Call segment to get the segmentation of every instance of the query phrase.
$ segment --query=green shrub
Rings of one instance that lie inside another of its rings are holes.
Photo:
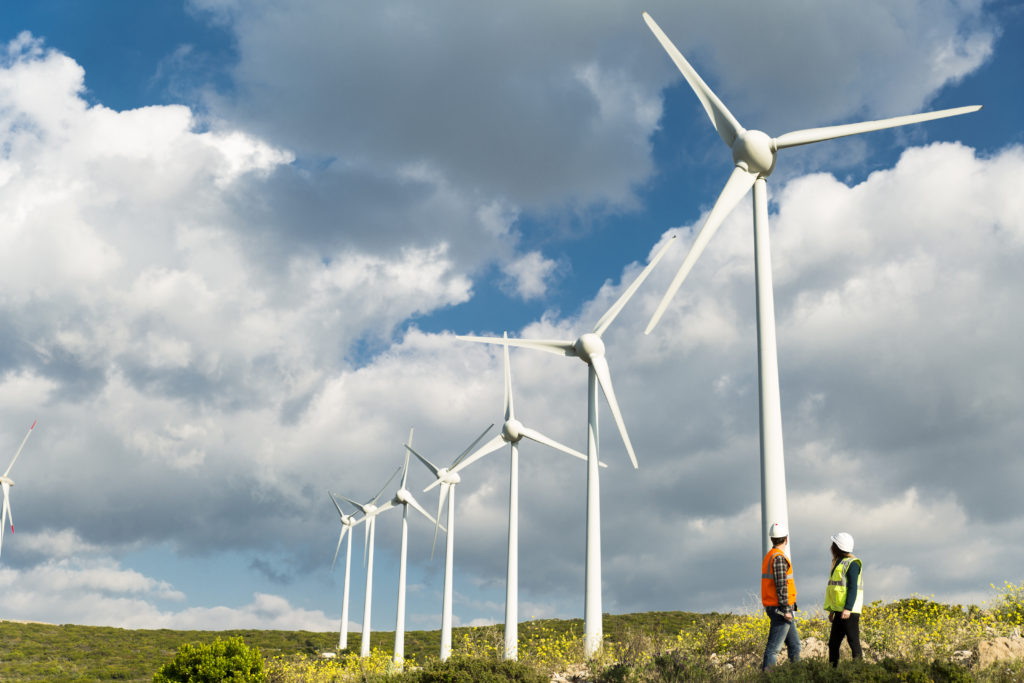
[[[211,643],[188,643],[181,645],[174,659],[160,668],[153,678],[154,683],[263,683],[266,679],[263,659],[259,649],[247,647],[239,635],[222,641],[219,637]]]
[[[453,657],[445,662],[433,661],[421,670],[404,674],[399,680],[411,683],[503,683],[509,681],[517,681],[523,683],[547,683],[551,678],[539,672],[527,664],[517,661]]]
[[[761,675],[762,680],[774,683],[780,681],[818,683],[883,683],[893,681],[912,683],[965,683],[973,680],[967,670],[960,666],[939,660],[931,661],[886,659],[876,663],[863,660],[851,661],[841,661],[838,668],[834,668],[825,660],[803,660],[797,663],[787,663]]]

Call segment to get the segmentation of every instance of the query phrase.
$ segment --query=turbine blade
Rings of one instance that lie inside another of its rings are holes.
[[[497,450],[506,443],[503,434],[498,434],[486,443],[476,451],[449,471],[453,473],[456,473],[467,467],[483,457]]]
[[[591,359],[591,366],[596,374],[622,438],[631,461],[635,469],[638,469],[638,464],[633,447],[630,440],[615,396],[607,360],[602,356],[598,356]]]
[[[648,26],[682,74],[701,102],[714,127],[724,142],[731,148],[736,139],[745,129],[708,86],[647,12],[643,12],[643,17]]]
[[[402,479],[400,488],[404,488],[406,487],[409,465],[409,458],[410,452],[407,447],[405,450],[405,456]],[[410,428],[409,437],[407,443],[411,445],[413,438],[413,428]]]
[[[396,506],[393,500],[385,503],[378,507],[376,514],[379,514]]]
[[[346,516],[342,510],[336,499],[334,497],[332,493],[328,491],[329,496],[336,508],[343,522]]]
[[[416,501],[410,494],[409,499],[409,504],[416,510],[430,521],[435,523],[440,520],[437,520],[426,511],[418,501]]]
[[[613,321],[660,260],[669,247],[673,245],[676,238],[673,234],[659,250],[643,270],[607,312],[600,319],[594,329],[594,333],[601,336]]]
[[[506,341],[511,346],[515,346],[534,349],[565,356],[577,356],[574,341],[520,339],[510,338]],[[501,344],[506,343],[505,338],[489,337],[482,337],[466,335],[460,335],[455,338],[462,340],[493,344]]]
[[[458,456],[452,464],[453,467],[459,463],[480,441],[495,424],[492,423]]]
[[[37,423],[38,421],[34,420],[19,447],[14,455],[11,462],[6,470],[2,475],[6,477],[10,472],[14,464]]]
[[[3,485],[3,509],[4,523],[0,524],[0,529],[1,531],[9,522],[12,533],[14,532],[13,513],[11,508],[9,499],[10,485],[5,482]]]
[[[2,509],[2,517],[0,517],[0,552],[2,552],[2,544],[3,536],[7,521],[7,515],[9,507],[8,499],[9,491],[9,486],[5,481],[2,485],[3,500]]]
[[[749,172],[737,166],[731,174],[726,184],[673,280],[648,323],[645,334],[649,334],[657,325],[673,297],[714,234],[731,211],[753,185],[757,178],[757,174]]]
[[[431,551],[431,559],[433,559],[436,543],[444,501],[447,496],[450,485],[446,483],[442,485],[439,496],[437,516],[435,522],[435,528]]]
[[[975,112],[981,109],[982,105],[974,105],[872,121],[801,130],[784,134],[773,141],[775,149],[780,149],[823,141],[858,134],[896,127]]]
[[[510,363],[507,331],[504,335],[504,373],[505,385],[504,402],[505,420],[508,421],[514,416],[514,409],[512,396]]]
[[[349,527],[343,526],[338,540],[336,551],[333,558],[331,567],[331,571],[333,572],[343,539],[348,528]]]
[[[355,501],[351,499],[341,495],[338,496],[355,507],[365,515],[366,513],[366,508],[364,504]]]
[[[380,491],[377,494],[370,502],[372,504],[376,504],[378,500],[388,486],[395,477],[402,469],[402,467],[398,467],[395,472],[391,475]]]
[[[408,444],[404,444],[406,449],[421,461],[431,472],[435,477],[438,475],[440,470],[428,460],[414,449]]]
[[[520,433],[525,437],[563,452],[567,454],[585,461],[588,459],[586,455],[564,445],[531,428],[523,427]]]

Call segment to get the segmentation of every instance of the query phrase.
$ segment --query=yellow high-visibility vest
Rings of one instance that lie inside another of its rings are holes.
[[[857,592],[854,605],[850,612],[855,613],[861,613],[863,604],[864,584],[863,566],[861,560],[853,556],[843,558],[833,569],[826,588],[824,610],[832,612],[844,612],[848,590],[846,576],[848,569],[852,563],[856,562],[862,569],[858,579]]]

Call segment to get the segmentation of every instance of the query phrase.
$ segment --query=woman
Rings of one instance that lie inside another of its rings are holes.
[[[832,568],[826,589],[824,608],[828,613],[832,625],[828,644],[829,660],[833,667],[838,666],[839,652],[844,637],[848,640],[853,658],[858,659],[862,657],[862,651],[859,634],[859,619],[863,603],[863,591],[862,562],[852,554],[854,543],[853,537],[845,532],[839,532],[831,537]]]

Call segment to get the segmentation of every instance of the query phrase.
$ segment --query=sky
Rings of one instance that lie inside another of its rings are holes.
[[[642,332],[731,170],[731,159],[696,98],[640,17],[646,8],[743,125],[777,135],[793,130],[981,103],[979,113],[782,151],[768,185],[790,530],[801,608],[819,606],[827,579],[829,534],[849,531],[864,562],[867,601],[917,596],[983,605],[1024,561],[1020,487],[1024,477],[1024,312],[1024,95],[1024,5],[1007,0],[718,3],[459,3],[227,0],[42,0],[5,7],[0,22],[0,445],[12,455],[34,419],[38,424],[11,472],[15,530],[2,538],[0,618],[139,628],[337,630],[345,568],[330,569],[340,524],[326,491],[368,501],[402,463],[410,427],[419,453],[446,465],[489,424],[502,422],[503,364],[497,348],[458,341],[457,333],[573,339],[590,329],[667,238],[679,238],[605,335],[615,390],[641,466],[634,471],[604,401],[601,407],[603,610],[610,612],[756,610],[761,548],[757,371],[750,198],[730,214],[651,335]],[[583,614],[585,467],[540,445],[525,442],[520,453],[520,618],[577,618]],[[504,449],[467,468],[456,491],[455,624],[489,624],[503,620],[509,458]],[[585,451],[586,368],[578,361],[516,348],[511,357],[517,417],[568,446]],[[431,554],[433,523],[410,515],[408,629],[440,626],[443,553]],[[401,513],[386,512],[377,523],[372,628],[394,630]],[[362,532],[353,545],[351,629],[361,626],[363,599]],[[408,487],[428,510],[438,506],[429,471],[413,460]]]

